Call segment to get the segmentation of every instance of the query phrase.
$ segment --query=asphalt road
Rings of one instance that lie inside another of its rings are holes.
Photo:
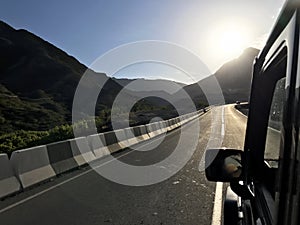
[[[156,184],[138,187],[122,185],[111,181],[101,176],[88,166],[79,170],[66,174],[54,180],[38,186],[0,202],[0,224],[5,225],[37,225],[41,224],[48,225],[75,225],[79,224],[90,225],[101,224],[126,225],[145,224],[154,225],[158,224],[183,225],[211,225],[214,203],[214,196],[216,183],[207,182],[204,173],[201,169],[201,159],[206,148],[219,146],[242,149],[244,140],[246,117],[230,106],[216,107],[200,117],[200,135],[195,145],[196,149],[191,158],[180,171],[166,180]],[[161,144],[151,151],[142,151],[162,141],[161,137],[135,146],[141,151],[125,150],[114,155],[119,161],[137,166],[145,166],[154,164],[171,155],[177,144],[180,134],[194,132],[192,128],[195,122],[190,123],[166,135]],[[94,166],[102,167],[112,162],[106,158],[95,162]],[[187,141],[187,148],[190,146]]]

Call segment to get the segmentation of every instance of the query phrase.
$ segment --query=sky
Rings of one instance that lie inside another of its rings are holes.
[[[285,1],[281,0],[180,0],[91,0],[82,1],[66,0],[54,0],[50,1],[38,0],[28,0],[24,1],[14,0],[1,0],[0,19],[17,29],[26,29],[55,45],[74,57],[87,66],[91,65],[97,58],[111,50],[128,43],[147,40],[154,40],[172,43],[182,47],[196,54],[206,67],[204,72],[197,79],[207,76],[219,69],[224,63],[239,56],[246,47],[251,47],[261,48],[269,34],[279,12]],[[141,64],[128,66],[122,69],[115,74],[108,74],[109,76],[133,78],[138,77],[143,77],[151,79],[163,78],[191,84],[189,78],[172,66],[146,62]]]

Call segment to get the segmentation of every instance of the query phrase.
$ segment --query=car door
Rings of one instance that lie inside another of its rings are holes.
[[[293,171],[296,167],[294,146],[293,131],[293,126],[295,86],[295,79],[297,71],[298,43],[299,34],[298,29],[298,15],[296,9],[290,10],[282,14],[269,39],[267,44],[258,58],[254,67],[254,71],[247,129],[245,142],[246,164],[245,184],[253,196],[251,199],[252,213],[257,224],[279,224],[277,225],[291,224],[291,220],[289,217],[291,208],[290,204],[294,175]]]

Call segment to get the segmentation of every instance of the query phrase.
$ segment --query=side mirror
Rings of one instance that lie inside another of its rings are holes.
[[[242,165],[241,163],[243,155],[243,151],[239,150],[231,149],[210,149],[206,151],[205,156],[205,168],[206,177],[209,181],[213,181],[218,182],[216,181],[225,182],[230,182],[239,179],[242,173]]]

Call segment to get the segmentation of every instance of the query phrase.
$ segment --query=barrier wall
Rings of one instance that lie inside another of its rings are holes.
[[[4,197],[12,194],[19,191],[21,188],[21,186],[19,182],[14,174],[11,164],[11,163],[8,158],[7,154],[0,154],[0,199]]]
[[[96,159],[95,155],[94,154],[91,150],[88,144],[87,139],[86,137],[80,137],[82,138],[78,138],[70,140],[69,139],[71,149],[72,151],[73,157],[78,165],[80,166],[90,162]]]
[[[73,157],[73,154],[69,139],[68,141],[63,141],[54,143],[47,145],[47,150],[51,166],[52,166],[54,170],[57,175],[65,172],[75,168],[79,166],[76,161]]]
[[[162,133],[163,133],[160,127],[159,122],[154,122],[156,123],[147,124],[146,127],[147,132],[150,138],[152,138],[161,134]]]
[[[192,113],[171,119],[154,123],[112,131],[64,141],[53,143],[47,145],[30,148],[13,152],[10,161],[6,154],[0,154],[0,198],[1,198],[21,190],[21,187],[26,188],[56,176],[60,174],[78,167],[107,155],[149,139],[173,130],[199,116],[201,110],[196,113]],[[209,109],[204,110],[208,111]]]
[[[122,148],[120,149],[124,149],[128,147],[129,147],[129,143],[124,129],[118,129],[120,130],[116,130],[114,131],[119,145]]]
[[[132,127],[134,135],[140,140],[142,141],[150,139],[150,137],[147,132],[146,126],[142,125],[140,126]]]
[[[130,128],[126,128],[124,129],[126,137],[127,137],[128,145],[131,146],[136,144],[140,142],[140,140],[135,136],[134,131],[132,127],[128,127]]]
[[[162,133],[167,133],[168,129],[167,127],[168,125],[166,121],[161,121],[160,123],[159,121],[159,126]]]
[[[111,131],[103,133],[104,135],[105,141],[108,149],[110,153],[113,153],[118,151],[122,149],[123,148],[119,145],[118,140],[116,136],[114,131]]]
[[[21,182],[23,189],[33,185],[54,177],[56,175],[53,169],[50,164],[47,151],[45,144],[44,146],[40,146],[17,151],[13,152],[10,160],[15,174]]]
[[[104,134],[102,133],[99,134],[91,135],[87,137],[87,141],[90,148],[93,151],[96,158],[97,159],[102,158],[102,157],[110,154],[110,152],[106,144]]]

